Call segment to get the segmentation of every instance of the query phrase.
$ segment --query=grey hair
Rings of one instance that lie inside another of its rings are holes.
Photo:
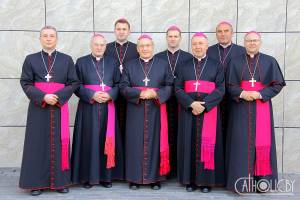
[[[53,26],[47,25],[43,27],[42,27],[40,31],[40,37],[41,35],[43,30],[50,29],[55,31],[57,37],[57,31],[55,27]]]

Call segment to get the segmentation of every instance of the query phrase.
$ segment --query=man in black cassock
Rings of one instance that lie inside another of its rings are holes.
[[[129,41],[128,42],[128,38],[130,34],[130,28],[131,28],[130,24],[126,19],[122,18],[116,21],[114,25],[114,31],[116,39],[116,40],[107,44],[105,55],[109,56],[115,59],[119,68],[121,73],[124,69],[126,67],[126,63],[131,60],[133,59],[137,59],[139,56],[137,49],[136,44]],[[122,140],[125,140],[126,110],[126,101],[123,97],[122,95],[119,95],[116,101],[117,109],[117,114],[120,127],[121,137],[122,135]]]
[[[191,42],[192,46],[193,57],[184,65],[179,66],[176,74],[175,87],[175,92],[180,104],[178,135],[178,178],[179,182],[185,185],[188,192],[192,192],[199,186],[202,192],[206,193],[211,191],[211,186],[223,186],[225,182],[224,178],[224,161],[223,144],[219,106],[225,92],[223,67],[218,62],[211,58],[206,54],[208,46],[207,36],[202,33],[195,33],[192,38]]]
[[[227,137],[226,160],[228,169],[227,174],[227,188],[238,193],[257,192],[266,192],[270,189],[277,189],[274,184],[278,177],[277,172],[277,167],[274,126],[271,99],[277,95],[285,85],[285,82],[279,66],[274,57],[259,52],[261,44],[261,37],[259,33],[252,31],[246,34],[244,38],[244,43],[247,53],[234,59],[230,62],[228,70],[226,74],[227,78],[227,90],[229,94],[230,106],[227,133]],[[254,187],[254,183],[263,179],[266,180],[269,187],[266,191],[264,188]]]
[[[168,62],[171,71],[175,80],[175,71],[178,66],[184,64],[188,59],[193,58],[191,54],[183,50],[179,47],[181,40],[181,31],[179,27],[174,25],[169,27],[166,33],[167,50],[161,52],[156,55],[157,57],[162,59]],[[173,89],[170,99],[167,102],[168,126],[169,133],[168,134],[169,138],[170,152],[170,167],[171,165],[170,177],[176,177],[177,173],[177,137],[178,115],[178,103]]]
[[[80,98],[78,105],[75,123],[73,139],[72,164],[72,184],[82,184],[87,189],[92,187],[92,185],[99,184],[107,188],[112,187],[112,180],[116,179],[123,180],[123,156],[121,138],[117,121],[115,115],[115,106],[114,102],[118,95],[118,86],[120,78],[120,72],[117,63],[113,58],[103,55],[106,48],[106,39],[100,34],[94,34],[91,39],[91,53],[78,59],[75,66],[81,85],[74,93]]]
[[[126,179],[130,184],[130,189],[138,189],[140,184],[151,184],[151,188],[155,190],[160,189],[160,181],[165,180],[165,175],[170,171],[169,160],[168,133],[167,115],[165,103],[171,95],[173,80],[172,74],[167,62],[154,56],[153,55],[154,45],[152,39],[149,35],[141,35],[138,40],[137,49],[141,57],[128,62],[122,76],[120,87],[122,95],[126,98],[127,102],[126,135],[125,147],[126,157]]]
[[[44,189],[56,190],[61,193],[68,193],[68,187],[71,183],[70,179],[69,152],[69,124],[68,101],[79,84],[76,73],[73,61],[71,57],[56,50],[57,38],[57,33],[55,27],[47,26],[40,31],[40,41],[43,49],[39,52],[27,56],[23,65],[20,82],[23,89],[30,101],[28,111],[24,147],[19,186],[24,189],[31,190],[31,195],[40,195]]]
[[[224,72],[226,71],[228,64],[233,58],[241,55],[245,53],[245,48],[234,43],[233,43],[232,39],[234,32],[233,33],[233,28],[231,23],[226,21],[222,21],[217,25],[216,30],[216,39],[219,42],[209,47],[207,51],[208,56],[212,58],[221,63],[224,68]]]
[[[209,47],[207,52],[208,56],[218,61],[222,65],[224,69],[225,74],[228,67],[228,63],[233,59],[245,53],[245,48],[234,43],[233,44],[232,38],[234,33],[233,28],[231,23],[227,21],[222,21],[217,25],[216,30],[216,38],[218,42],[218,43],[213,45]],[[222,122],[222,127],[224,147],[225,148],[226,147],[226,128],[228,117],[228,112],[229,106],[227,102],[228,97],[227,96],[226,90],[225,89],[225,94],[221,103],[220,104],[220,111]],[[225,83],[226,81],[226,76],[225,78]],[[225,153],[225,149],[224,148],[224,154]]]

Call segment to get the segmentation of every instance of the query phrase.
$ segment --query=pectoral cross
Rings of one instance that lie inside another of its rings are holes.
[[[103,81],[102,81],[100,85],[100,86],[102,89],[103,92],[105,90],[105,86],[106,86]]]
[[[252,77],[251,80],[248,81],[251,83],[251,87],[254,87],[254,83],[257,81]]]
[[[199,90],[198,89],[198,86],[200,86],[200,83],[198,81],[198,80],[194,83],[192,84],[195,85],[195,91]]]
[[[49,82],[49,80],[53,77],[49,75],[49,73],[43,78],[46,78],[46,81]]]
[[[121,63],[119,67],[121,74],[123,70],[123,65]]]
[[[147,78],[149,77],[144,77],[146,78],[142,81],[145,82],[145,86],[148,86],[148,82],[151,80]]]

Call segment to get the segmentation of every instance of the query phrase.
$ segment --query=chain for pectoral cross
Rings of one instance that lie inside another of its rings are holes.
[[[258,65],[259,59],[260,54],[258,54],[256,63],[254,69],[253,73],[251,73],[250,66],[247,58],[247,54],[246,57],[246,61],[250,76],[251,77],[249,81],[251,83],[251,87],[253,87],[256,85],[253,83],[257,82],[254,78],[255,73]]]
[[[207,56],[206,56],[204,65],[203,66],[199,75],[198,77],[198,75],[195,62],[194,59],[193,57],[193,59],[194,69],[196,81],[197,82],[192,84],[195,85],[195,89],[196,93],[198,90],[198,86],[200,86],[200,82],[199,81],[205,67],[207,62]]]
[[[91,61],[95,69],[97,75],[98,75],[100,82],[100,86],[103,92],[105,90],[105,86],[107,85],[104,84],[104,80],[105,60],[103,56],[103,60],[102,71],[103,76],[101,76],[93,60],[91,55],[90,54]]]
[[[57,53],[56,51],[55,56],[52,64],[49,69],[48,71],[48,69],[43,56],[42,52],[41,50],[41,55],[44,66],[47,73],[45,77],[44,75],[44,77],[48,83],[52,77],[50,74],[53,68],[54,64],[56,60]]]
[[[233,44],[231,44],[231,46],[229,50],[226,54],[224,53],[225,55],[224,54],[224,58],[222,61],[222,57],[220,51],[219,47],[220,49],[220,44],[217,45],[217,46],[219,57],[220,62],[223,66],[225,62],[227,57],[229,54],[232,48]],[[224,51],[225,51],[226,48],[224,48]]]
[[[167,51],[167,55],[169,66],[171,70],[173,77],[176,78],[175,75],[176,66],[180,55],[180,50],[179,48],[178,53],[175,63],[174,68],[172,68],[172,62],[170,62],[169,56],[168,53],[168,49]]]
[[[129,42],[127,42],[127,45],[123,56],[121,60],[121,55],[120,57],[119,53],[117,49],[116,42],[115,43],[115,50],[120,64],[119,68],[121,73],[123,72],[123,62],[126,55],[129,44]],[[121,50],[121,45],[120,48]]]
[[[141,59],[139,59],[140,65],[145,76],[145,79],[144,77],[143,81],[145,84],[145,86],[148,86],[148,82],[150,82],[150,79],[148,78],[149,76],[149,74],[152,68],[154,61],[155,57],[154,56],[150,67],[148,71],[147,69],[147,73],[144,68],[144,67],[141,62]]]

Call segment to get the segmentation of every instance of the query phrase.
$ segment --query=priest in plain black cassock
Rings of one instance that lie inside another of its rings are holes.
[[[127,102],[126,135],[126,167],[126,179],[130,184],[130,189],[138,189],[140,184],[151,184],[151,188],[155,190],[160,189],[160,181],[165,180],[165,175],[170,171],[169,160],[168,131],[168,126],[166,108],[166,102],[169,98],[172,91],[173,77],[167,62],[154,56],[153,57],[154,45],[152,38],[148,35],[143,35],[138,38],[137,49],[141,57],[128,62],[123,72],[120,87],[122,95],[126,98]]]
[[[224,69],[225,74],[228,67],[228,63],[234,58],[244,54],[245,52],[245,48],[234,43],[233,44],[232,38],[234,33],[232,25],[229,21],[222,21],[217,25],[216,30],[216,38],[218,42],[218,43],[213,45],[209,47],[207,52],[208,56],[220,62]],[[225,94],[221,103],[220,102],[220,107],[222,122],[222,131],[223,133],[224,149],[226,145],[226,128],[228,117],[228,111],[229,107],[227,94],[225,89]],[[226,81],[226,76],[225,78],[225,83]],[[224,151],[225,153],[225,148]]]
[[[69,152],[70,145],[69,142],[69,123],[68,100],[79,85],[73,61],[71,57],[55,50],[57,42],[57,33],[55,27],[47,26],[41,29],[40,36],[40,40],[43,50],[39,52],[27,56],[23,65],[20,82],[23,89],[30,101],[28,111],[24,147],[19,186],[24,189],[30,190],[32,196],[40,195],[44,189],[56,190],[61,193],[68,193],[68,187],[71,183],[70,177]]]
[[[178,178],[179,182],[185,185],[188,192],[193,192],[198,186],[205,193],[210,192],[212,186],[223,186],[225,182],[224,171],[224,159],[223,144],[219,106],[225,91],[223,67],[218,62],[211,58],[206,54],[208,46],[208,41],[206,35],[202,33],[195,33],[192,38],[191,43],[192,50],[194,57],[189,60],[185,65],[179,66],[176,74],[175,87],[175,92],[180,104],[178,135]]]
[[[105,55],[109,56],[115,59],[119,68],[121,73],[126,66],[127,62],[133,59],[137,59],[139,56],[137,49],[136,44],[129,41],[128,42],[128,38],[130,34],[130,28],[131,28],[130,24],[126,19],[122,18],[116,21],[114,25],[114,31],[116,39],[116,40],[107,44]],[[126,108],[126,101],[121,94],[120,96],[119,94],[117,101],[116,100],[117,110],[117,114],[119,122],[121,135],[122,135],[122,140],[125,140]]]
[[[217,25],[216,30],[216,39],[219,42],[209,47],[207,51],[208,56],[212,58],[221,63],[224,68],[224,72],[226,71],[228,64],[232,59],[245,53],[245,48],[241,46],[234,43],[233,44],[232,38],[234,33],[233,28],[231,23],[227,21],[222,21]]]
[[[168,28],[166,32],[167,50],[161,52],[156,55],[157,57],[162,59],[168,62],[171,71],[175,80],[175,71],[177,67],[184,64],[188,60],[193,57],[191,54],[183,50],[179,47],[181,40],[181,31],[179,27],[173,25]],[[170,152],[170,164],[171,166],[170,177],[175,177],[177,174],[177,137],[178,115],[178,103],[173,89],[170,99],[167,102],[168,126],[169,133],[168,134],[169,138]]]
[[[259,52],[261,44],[261,38],[260,34],[254,31],[249,31],[244,38],[244,43],[247,53],[231,61],[227,73],[227,88],[230,99],[230,107],[227,132],[228,134],[227,141],[226,158],[228,168],[227,181],[227,188],[238,193],[256,192],[266,192],[270,189],[276,189],[275,182],[278,178],[277,171],[277,164],[273,115],[271,99],[277,95],[285,85],[285,82],[279,66],[274,57]],[[263,179],[267,181],[269,188],[265,191],[264,188],[254,187],[253,183]]]
[[[91,53],[78,59],[75,66],[81,85],[75,92],[79,99],[75,123],[73,139],[72,164],[72,184],[82,184],[86,189],[90,188],[94,185],[99,183],[106,188],[112,187],[112,180],[122,180],[124,167],[123,164],[123,155],[121,138],[117,121],[115,115],[115,102],[119,91],[118,86],[120,78],[120,72],[116,61],[112,58],[108,56],[103,56],[106,46],[106,39],[100,34],[94,34],[91,39]]]

